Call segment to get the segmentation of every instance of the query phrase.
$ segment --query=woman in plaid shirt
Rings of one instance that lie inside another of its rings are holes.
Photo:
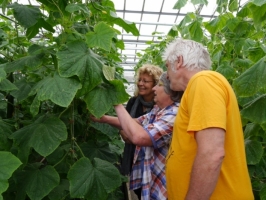
[[[120,129],[124,130],[122,135],[123,139],[130,141],[137,146],[135,152],[130,180],[130,189],[133,190],[140,188],[142,189],[141,195],[143,200],[163,200],[167,199],[165,169],[165,158],[167,154],[172,135],[174,121],[177,113],[180,100],[183,92],[175,92],[170,89],[169,82],[165,71],[161,76],[156,86],[152,87],[155,95],[154,100],[156,104],[152,110],[147,114],[135,119],[131,118],[131,117],[126,110],[123,105],[115,105],[115,109],[118,117],[116,117],[105,115],[99,119],[92,117],[92,120],[102,123],[107,123]]]

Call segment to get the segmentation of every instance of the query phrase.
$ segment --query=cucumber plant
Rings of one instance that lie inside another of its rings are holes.
[[[140,34],[134,24],[120,18],[116,14],[113,2],[109,0],[83,2],[79,0],[39,0],[34,4],[29,0],[27,4],[21,4],[8,0],[1,0],[2,10],[0,17],[0,157],[1,161],[0,168],[1,177],[0,186],[0,199],[48,199],[52,200],[65,199],[120,199],[123,195],[119,189],[122,182],[127,180],[119,172],[119,159],[123,148],[123,144],[116,129],[109,126],[90,122],[90,114],[99,117],[106,113],[114,114],[113,105],[126,102],[129,97],[124,88],[123,69],[119,64],[121,60],[118,50],[124,48],[124,43],[116,37],[121,33],[114,27],[119,26],[136,36]]]

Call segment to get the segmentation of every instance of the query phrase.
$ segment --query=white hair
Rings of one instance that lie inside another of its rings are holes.
[[[209,53],[208,52],[203,46],[203,45],[197,42],[191,40],[187,40],[178,38],[168,44],[163,54],[163,57],[164,61],[169,61],[167,62],[171,63],[172,69],[174,62],[179,58],[177,57],[182,56],[183,60],[183,66],[189,70],[191,71],[196,69],[199,70],[207,70],[211,69],[211,64],[212,64]]]

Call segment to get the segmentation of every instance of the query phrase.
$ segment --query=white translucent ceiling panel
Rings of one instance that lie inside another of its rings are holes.
[[[128,10],[141,11],[143,8],[143,0],[127,0],[125,4],[126,6],[126,8],[124,9]]]
[[[145,0],[145,4],[144,9],[145,11],[156,12],[160,12],[160,11],[162,4],[163,0],[155,0],[157,1],[153,0]]]
[[[30,0],[30,3],[28,1],[22,0],[16,0],[18,1],[14,1],[12,2],[17,2],[19,4],[29,5],[30,4],[36,6],[37,6],[41,5],[35,0]]]
[[[157,33],[160,33],[158,34],[164,36],[165,35],[169,32],[172,27],[173,26],[158,26],[156,30]]]
[[[167,0],[169,1],[165,0],[163,6],[162,12],[171,13],[176,13],[179,11],[175,9],[173,9],[173,8],[175,4],[177,1]]]
[[[127,72],[132,72],[127,76],[132,75],[134,76],[134,66],[136,66],[132,64],[130,65],[123,65],[123,67],[126,73]],[[125,73],[124,74],[125,76]]]
[[[141,14],[139,13],[125,13],[125,17],[123,18],[128,19],[128,21],[134,22],[142,20],[141,19]]]
[[[135,54],[135,50],[122,50],[122,53],[126,55],[134,55]]]
[[[167,24],[171,23],[170,24],[176,23],[175,22],[177,18],[177,15],[160,15],[160,18],[158,22],[165,24],[163,23]]]
[[[151,35],[154,30],[156,26],[157,25],[142,24],[141,23],[140,35]]]
[[[154,23],[158,22],[159,16],[158,14],[143,14],[142,19],[142,21],[147,22]]]
[[[123,10],[124,8],[124,2],[126,1],[122,0],[113,0],[114,6],[115,4],[115,9],[118,10]]]
[[[209,1],[207,7],[205,4],[203,7],[201,11],[201,13],[205,15],[209,15],[211,16],[213,15],[215,11],[217,6],[216,1]]]

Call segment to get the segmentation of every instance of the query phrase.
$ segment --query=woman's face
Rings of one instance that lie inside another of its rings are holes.
[[[139,79],[137,81],[137,86],[139,91],[139,95],[146,97],[144,96],[149,96],[154,95],[154,93],[152,89],[154,87],[155,83],[155,82],[152,76],[151,75],[144,73],[146,74],[141,74],[139,75]]]
[[[160,79],[159,82],[153,87],[154,95],[155,93],[154,100],[155,104],[157,104],[161,109],[165,107],[167,105],[168,105],[171,100],[170,95],[167,94],[164,89],[164,85],[162,81]]]

